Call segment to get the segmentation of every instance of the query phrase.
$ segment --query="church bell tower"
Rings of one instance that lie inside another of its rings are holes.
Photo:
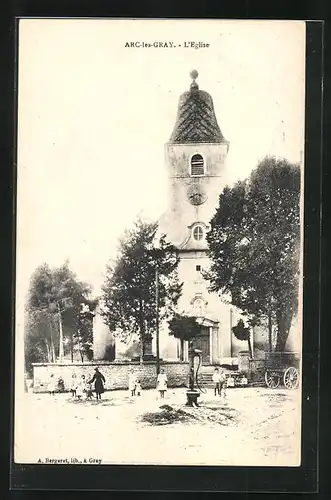
[[[179,250],[194,250],[199,251],[207,249],[205,236],[211,218],[218,203],[218,198],[223,186],[223,174],[229,143],[224,137],[220,129],[216,117],[212,97],[207,92],[200,90],[196,80],[199,73],[194,69],[191,73],[192,82],[189,91],[183,93],[179,100],[177,119],[170,139],[166,146],[166,161],[169,183],[169,200],[168,215],[172,221],[172,228],[168,227],[168,236]]]
[[[180,260],[179,269],[179,278],[184,284],[179,306],[181,312],[199,317],[208,332],[201,341],[204,345],[202,349],[207,363],[219,357],[219,301],[209,295],[207,284],[201,273],[208,264],[206,234],[218,203],[219,196],[224,186],[224,172],[229,143],[224,137],[218,124],[211,95],[204,90],[200,90],[197,82],[198,72],[194,69],[190,74],[192,81],[189,90],[180,95],[176,122],[169,141],[165,146],[165,157],[168,179],[168,210],[160,222],[160,228],[179,251]]]

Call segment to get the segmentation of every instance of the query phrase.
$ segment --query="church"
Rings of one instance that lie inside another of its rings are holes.
[[[202,350],[202,364],[206,366],[211,365],[237,365],[239,351],[247,351],[247,343],[237,340],[231,331],[240,317],[239,311],[225,302],[217,294],[208,292],[208,283],[203,277],[203,271],[208,268],[207,244],[206,237],[210,222],[218,205],[219,196],[226,184],[227,155],[231,144],[224,136],[219,125],[215,111],[212,96],[207,92],[199,88],[197,71],[193,70],[190,74],[192,80],[188,89],[179,98],[177,117],[170,139],[165,145],[165,165],[168,182],[168,208],[159,221],[159,230],[178,249],[180,260],[178,270],[179,281],[183,283],[182,295],[178,304],[178,313],[197,317],[201,327],[200,336],[194,340],[195,348]],[[134,342],[129,346],[114,339],[98,315],[96,315],[94,341],[94,359],[103,359],[108,344],[116,342],[116,359],[129,359],[139,352],[138,342]],[[188,345],[170,335],[166,321],[160,328],[159,346],[161,359],[171,361],[188,359]],[[263,356],[268,344],[268,335],[265,328],[256,329],[250,338],[254,357]],[[156,353],[155,337],[152,344],[153,355]],[[291,345],[291,334],[288,341]]]
[[[178,312],[196,316],[201,325],[201,334],[195,340],[195,347],[202,350],[202,361],[204,365],[221,364],[233,364],[239,351],[246,349],[245,343],[236,340],[231,330],[237,320],[231,307],[223,302],[217,295],[208,292],[207,283],[201,274],[208,265],[206,234],[209,228],[209,223],[218,204],[218,197],[224,187],[224,175],[229,144],[222,133],[217,120],[211,95],[204,90],[200,90],[197,82],[198,72],[194,69],[190,75],[192,80],[189,90],[180,95],[176,122],[169,141],[165,145],[165,165],[168,181],[168,208],[159,221],[159,229],[178,250],[180,259],[178,271],[179,282],[183,282],[183,290],[178,306]],[[133,345],[129,346],[110,338],[108,329],[97,313],[95,320],[94,349],[94,359],[104,359],[105,352],[110,342],[116,342],[116,359],[130,358],[135,351]],[[160,357],[165,360],[187,360],[188,350],[187,341],[183,345],[168,333],[167,322],[160,326]],[[155,337],[151,348],[156,352]]]
[[[209,223],[218,205],[219,196],[225,185],[226,160],[230,144],[223,135],[218,123],[211,94],[200,89],[197,82],[198,72],[194,69],[190,75],[192,79],[189,90],[180,95],[176,122],[169,141],[165,146],[165,162],[168,180],[168,209],[159,222],[160,232],[166,234],[169,241],[178,249],[180,260],[178,272],[180,281],[183,282],[183,292],[178,305],[179,312],[197,317],[201,327],[201,332],[194,342],[196,347],[202,351],[202,361],[204,365],[221,364],[231,364],[239,351],[245,349],[246,345],[236,340],[231,330],[235,323],[234,312],[230,306],[221,301],[220,297],[208,292],[208,284],[201,274],[208,266],[206,233],[209,229]],[[182,352],[178,341],[168,336],[165,328],[160,337],[160,349],[161,357],[187,359],[187,344]]]

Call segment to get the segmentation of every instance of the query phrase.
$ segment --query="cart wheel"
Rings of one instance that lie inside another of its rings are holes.
[[[265,374],[265,379],[266,385],[270,388],[274,389],[278,387],[280,383],[280,377],[278,373],[273,371],[267,371]]]
[[[283,383],[284,381],[284,386],[288,389],[296,389],[299,383],[299,375],[297,369],[293,367],[288,367],[290,368],[287,368],[284,374]]]

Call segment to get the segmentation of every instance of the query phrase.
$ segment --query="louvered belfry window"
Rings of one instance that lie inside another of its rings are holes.
[[[200,176],[204,175],[204,161],[203,157],[199,154],[194,154],[191,159],[191,176]]]

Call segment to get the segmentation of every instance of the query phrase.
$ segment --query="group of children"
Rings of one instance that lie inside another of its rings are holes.
[[[140,381],[132,369],[130,371],[128,385],[129,392],[131,393],[131,396],[136,396],[134,395],[140,396],[141,394],[141,386]]]
[[[130,370],[128,387],[131,396],[140,396],[142,390],[140,381],[136,374],[135,374],[133,369]],[[157,378],[157,383],[156,388],[159,392],[161,398],[164,398],[164,395],[167,389],[167,376],[162,368]]]
[[[97,400],[101,399],[101,395],[104,391],[105,378],[98,368],[95,368],[95,372],[93,377],[88,381],[83,373],[78,379],[74,372],[71,379],[70,388],[71,394],[73,399],[81,400],[83,398],[90,400],[94,397],[93,391],[95,392],[95,396]],[[55,375],[51,373],[48,385],[48,391],[50,395],[54,396],[58,385],[54,376]],[[94,389],[92,385],[94,381]]]
[[[218,394],[221,398],[222,396],[225,401],[226,399],[226,390],[227,382],[226,378],[225,371],[221,368],[216,367],[213,374],[212,379],[212,380],[214,384],[214,394],[216,397]]]
[[[79,400],[85,397],[85,399],[90,400],[93,398],[92,384],[91,381],[86,380],[85,375],[81,375],[81,376],[77,381],[77,378],[75,374],[72,375],[71,386],[71,394],[73,399],[77,398]]]
[[[216,367],[213,374],[212,378],[214,385],[214,396],[220,395],[219,396],[226,400],[226,390],[227,382],[226,378],[225,371],[221,368]],[[131,368],[129,378],[129,389],[131,396],[141,396],[141,385],[139,380],[133,370]],[[157,383],[156,388],[159,392],[162,400],[167,390],[167,383],[168,385],[167,376],[162,368],[157,378]]]
[[[72,398],[82,399],[84,396],[86,400],[91,400],[93,397],[93,391],[92,384],[94,380],[95,382],[96,399],[101,399],[101,393],[105,391],[103,385],[105,381],[104,377],[96,368],[96,372],[91,380],[87,380],[84,374],[78,380],[75,373],[72,375],[70,391],[71,389]],[[226,376],[224,370],[221,368],[216,367],[213,374],[212,379],[214,386],[214,394],[226,399]],[[129,391],[131,396],[140,396],[142,390],[140,381],[132,368],[130,371],[128,385]],[[160,398],[163,399],[168,385],[167,375],[165,373],[162,368],[157,378],[156,388],[160,395]],[[48,390],[51,395],[54,395],[56,388],[56,382],[53,374],[51,374],[49,383]]]
[[[97,399],[101,399],[101,393],[104,392],[104,388],[103,384],[105,380],[102,374],[96,368],[96,372],[91,380],[86,379],[85,375],[81,375],[78,379],[75,373],[72,375],[70,387],[72,398],[80,400],[83,398],[90,401],[93,397],[93,391],[92,384],[95,380],[95,390]],[[128,386],[131,396],[140,396],[142,391],[141,384],[139,379],[132,369],[130,370]],[[157,378],[157,384],[156,388],[159,392],[162,399],[164,395],[167,389],[167,376],[162,368]],[[53,373],[51,374],[48,386],[48,391],[50,395],[54,395],[57,389],[57,384]]]

